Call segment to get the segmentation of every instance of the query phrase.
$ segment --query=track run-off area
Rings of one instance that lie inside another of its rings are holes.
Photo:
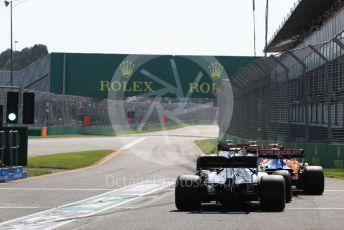
[[[0,184],[0,229],[138,229],[265,229],[343,229],[344,223],[344,180],[326,178],[326,187],[323,196],[308,196],[301,194],[295,194],[291,203],[287,204],[284,212],[277,213],[271,212],[261,212],[257,204],[252,204],[227,210],[213,204],[203,206],[203,210],[199,212],[178,212],[174,204],[174,182],[177,176],[183,174],[195,174],[195,162],[201,151],[194,145],[194,140],[214,138],[218,136],[218,128],[214,126],[193,126],[173,130],[142,134],[116,137],[98,137],[58,138],[30,140],[29,145],[29,156],[98,149],[113,149],[119,153],[99,166],[40,177],[32,179]]]

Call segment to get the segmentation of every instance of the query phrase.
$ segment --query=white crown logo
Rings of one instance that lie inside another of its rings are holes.
[[[217,63],[213,63],[210,65],[209,66],[211,76],[213,79],[217,79],[221,78],[221,75],[223,70],[223,66],[221,64]]]
[[[121,71],[123,76],[128,77],[130,77],[133,73],[133,72],[135,65],[133,62],[129,61],[123,61],[120,65]]]

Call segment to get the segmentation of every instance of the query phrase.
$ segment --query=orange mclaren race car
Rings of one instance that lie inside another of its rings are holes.
[[[282,145],[276,144],[272,144],[265,148],[257,149],[258,155],[260,159],[260,168],[261,170],[271,174],[277,174],[282,175],[285,179],[288,191],[286,191],[287,201],[290,201],[292,197],[292,193],[291,190],[292,186],[296,186],[296,188],[302,190],[307,194],[321,195],[324,190],[324,175],[323,170],[321,166],[309,166],[304,160],[305,157],[303,149],[285,149]]]

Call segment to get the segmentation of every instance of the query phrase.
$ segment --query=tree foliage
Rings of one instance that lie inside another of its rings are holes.
[[[34,62],[47,55],[48,55],[48,51],[47,46],[41,44],[37,44],[32,47],[28,48],[24,48],[23,50],[13,52],[13,70],[16,71],[20,70],[24,68]],[[0,71],[8,71],[10,70],[11,58],[11,50],[7,49],[0,54]]]

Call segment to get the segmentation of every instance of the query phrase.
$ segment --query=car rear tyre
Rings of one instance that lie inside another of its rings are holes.
[[[285,200],[286,202],[285,193],[285,182],[283,176],[277,175],[270,175],[268,176],[264,176],[261,178],[260,187],[261,185],[260,194],[260,203],[263,210],[270,211],[283,211],[285,207]]]
[[[304,170],[303,180],[304,184],[304,191],[306,194],[315,195],[319,195],[323,194],[324,190],[324,177],[323,168],[320,166],[306,166]]]
[[[197,158],[196,165],[196,171],[199,171],[200,169],[201,160],[202,156],[201,156]]]
[[[195,211],[200,209],[201,205],[201,192],[202,182],[200,177],[196,175],[183,175],[185,176],[180,176],[177,178],[175,190],[175,204],[178,210],[183,211]]]
[[[279,175],[283,176],[283,177],[285,181],[285,190],[286,202],[288,203],[292,201],[292,186],[291,177],[290,173],[286,170],[279,170],[275,172],[275,175]]]

